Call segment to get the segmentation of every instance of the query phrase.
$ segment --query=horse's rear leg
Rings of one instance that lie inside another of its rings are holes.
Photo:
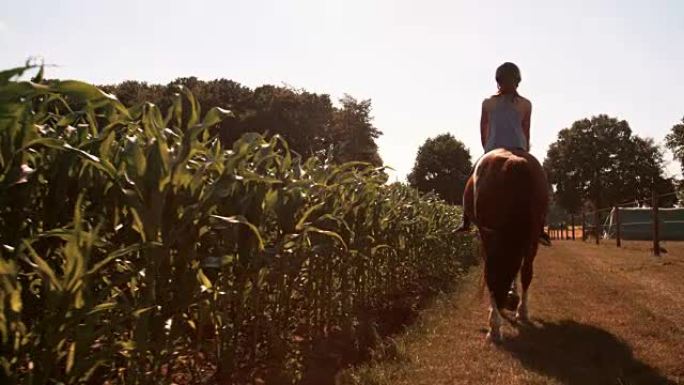
[[[516,315],[516,319],[523,321],[528,320],[528,295],[529,287],[531,283],[533,276],[533,257],[528,257],[524,259],[523,264],[521,268],[521,274],[522,294],[520,302],[517,309]]]
[[[489,324],[489,330],[486,337],[488,341],[492,342],[497,343],[501,340],[501,316],[497,307],[494,295],[490,291],[490,301]]]

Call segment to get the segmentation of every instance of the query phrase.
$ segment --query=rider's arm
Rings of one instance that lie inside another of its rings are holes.
[[[489,129],[488,114],[486,110],[486,102],[488,101],[484,100],[482,104],[482,108],[480,125],[481,137],[481,141],[483,148],[486,147],[487,140],[489,133]]]
[[[532,107],[531,102],[527,101],[527,107],[523,116],[522,125],[523,132],[525,137],[527,141],[527,147],[529,151],[530,145],[530,133],[531,117],[531,113]]]

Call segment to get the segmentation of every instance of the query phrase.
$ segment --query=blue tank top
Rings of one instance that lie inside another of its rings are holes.
[[[496,98],[496,102],[493,109],[488,113],[489,121],[489,133],[485,147],[485,153],[497,148],[516,149],[521,149],[529,151],[524,133],[522,127],[522,117],[519,111],[515,107],[514,103],[507,96],[501,96]]]

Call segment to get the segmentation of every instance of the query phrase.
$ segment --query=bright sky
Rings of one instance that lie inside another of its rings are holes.
[[[494,70],[502,61],[512,61],[521,66],[523,81],[519,92],[532,100],[532,153],[541,159],[559,131],[576,120],[603,112],[628,121],[636,134],[654,138],[658,144],[684,113],[684,0],[611,1],[493,0],[486,1],[460,0],[341,0],[161,1],[57,1],[53,0],[7,1],[0,16],[0,70],[20,65],[30,56],[38,56],[61,67],[48,69],[48,77],[76,78],[101,84],[131,79],[165,83],[177,77],[194,75],[201,79],[228,78],[252,87],[266,83],[290,85],[340,98],[345,92],[359,99],[372,98],[376,126],[384,132],[379,142],[382,159],[397,170],[393,178],[404,179],[413,164],[418,147],[429,137],[449,131],[469,147],[474,158],[483,152],[479,140],[479,116],[481,99],[495,92]],[[671,161],[668,174],[676,173],[680,165]]]

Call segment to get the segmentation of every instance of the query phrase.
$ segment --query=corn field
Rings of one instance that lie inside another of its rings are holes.
[[[247,134],[228,147],[218,139],[214,126],[231,111],[215,107],[203,112],[189,91],[179,88],[174,104],[166,112],[151,104],[127,107],[94,86],[78,81],[43,80],[43,68],[22,67],[0,73],[0,384],[71,384],[248,383],[259,377],[266,383],[297,384],[307,370],[307,357],[314,353],[317,342],[336,336],[356,343],[374,327],[361,316],[365,309],[383,308],[420,285],[452,282],[468,265],[471,252],[470,239],[451,234],[460,219],[460,210],[399,184],[387,185],[384,170],[361,163],[334,164],[318,157],[302,159],[279,137]],[[30,81],[19,80],[28,73],[36,76]]]

